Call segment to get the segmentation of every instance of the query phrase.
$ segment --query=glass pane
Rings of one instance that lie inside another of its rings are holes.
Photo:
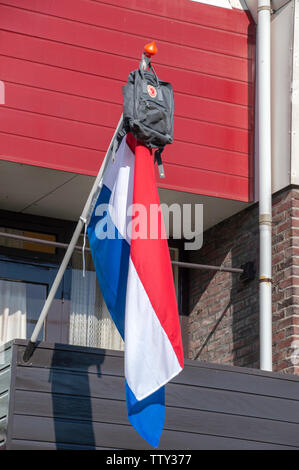
[[[26,283],[26,296],[27,318],[27,338],[31,337],[33,331],[43,307],[47,296],[47,286],[42,284]],[[44,328],[42,328],[38,336],[38,340],[43,340],[44,336]]]
[[[3,344],[15,338],[25,339],[29,339],[31,335],[45,301],[47,293],[47,286],[42,284],[38,284],[0,279],[0,344]],[[37,340],[42,340],[44,335],[42,329]]]
[[[24,239],[13,238],[13,235],[19,236],[31,239],[35,239],[46,240],[52,242],[56,242],[56,236],[54,235],[42,233],[25,231],[17,229],[13,229],[4,227],[0,227],[0,233],[11,235],[11,237],[0,235],[0,246],[11,248],[15,248],[25,250],[41,252],[52,254],[55,254],[56,248],[52,246]]]
[[[83,261],[82,251],[74,251],[72,258],[72,276],[71,297],[70,330],[69,340],[70,344],[117,350],[124,350],[124,344],[107,308],[104,300],[97,280],[91,255],[88,249],[88,238],[86,238],[86,248]],[[83,236],[81,236],[78,244],[83,242]]]

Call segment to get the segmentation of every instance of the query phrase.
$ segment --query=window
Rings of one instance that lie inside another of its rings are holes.
[[[46,298],[47,292],[47,285],[11,280],[0,279],[0,345],[1,345],[15,338],[25,339],[30,337],[32,333]],[[43,328],[39,335],[38,339],[42,340],[44,336]]]
[[[0,246],[11,248],[33,251],[41,252],[45,253],[54,254],[55,252],[55,247],[48,244],[44,244],[32,241],[27,239],[38,239],[56,242],[56,236],[48,234],[22,230],[3,227],[0,227],[0,242]],[[16,235],[20,238],[7,237],[1,234]],[[20,237],[25,237],[23,239]]]
[[[22,221],[22,227],[0,227],[0,232],[21,237],[17,239],[0,235],[0,340],[1,344],[15,338],[30,338],[43,307],[50,288],[59,268],[65,250],[52,245],[47,245],[36,242],[29,241],[25,238],[33,238],[66,243],[70,240],[73,227],[68,227],[68,231],[63,228],[63,222],[59,221],[61,233],[67,232],[67,236],[58,236],[46,233],[48,219],[39,220],[42,231],[37,223],[35,228],[34,217],[29,216],[27,225],[27,219]],[[83,261],[82,251],[74,250],[70,264],[59,287],[52,305],[47,315],[45,323],[38,339],[50,342],[58,342],[107,349],[124,350],[124,344],[105,304],[97,279],[91,255],[88,246],[88,239],[86,239],[86,248]],[[178,266],[172,265],[174,281],[177,298],[179,297],[179,273]],[[179,249],[170,247],[170,256],[172,260],[179,260]],[[55,234],[55,227],[50,219],[48,226]],[[77,244],[83,246],[83,234]]]
[[[55,278],[64,251],[55,246],[34,241],[35,239],[42,240],[52,243],[58,241],[64,241],[62,237],[73,226],[68,223],[56,220],[1,211],[0,244],[0,343],[6,342],[14,338],[30,339],[32,333],[43,307],[52,283]],[[44,325],[37,339],[52,342],[68,342],[69,317],[66,308],[68,304],[68,280],[71,271],[67,270],[48,314]]]

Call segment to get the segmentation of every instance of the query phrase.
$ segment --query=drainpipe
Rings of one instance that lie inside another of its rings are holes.
[[[260,276],[259,281],[260,319],[260,369],[269,371],[272,371],[272,198],[271,175],[271,110],[270,95],[271,91],[270,70],[270,23],[271,11],[270,0],[258,0],[257,52],[257,62],[258,106],[258,143],[259,165],[259,221],[260,243]]]

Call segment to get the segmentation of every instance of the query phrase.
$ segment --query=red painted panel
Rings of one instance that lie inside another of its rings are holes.
[[[12,83],[6,81],[6,106],[33,112],[85,122],[113,127],[117,121],[122,110],[121,103],[115,103],[71,95],[64,93]],[[210,123],[216,123],[228,126],[246,129],[253,123],[253,110],[244,106],[240,106],[182,94],[176,93],[175,100],[176,116],[203,121]]]
[[[113,128],[118,121],[122,111],[122,105],[95,99],[91,99],[45,89],[36,88],[29,86],[6,82],[6,101],[5,106],[12,108],[55,117],[86,123],[100,125]]]
[[[230,10],[207,5],[198,3],[192,3],[191,1],[173,0],[170,3],[163,0],[146,0],[141,2],[134,0],[130,4],[130,8],[153,14],[160,15],[167,18],[173,18],[192,23],[206,25],[212,27],[244,34],[248,34],[253,29],[253,24],[247,12],[235,10],[233,16]],[[109,0],[109,3],[127,8],[128,4],[127,0]],[[98,4],[102,2],[100,0],[96,0]]]
[[[0,128],[3,132],[13,134],[32,137],[33,138],[85,148],[97,150],[105,150],[109,144],[109,141],[113,133],[113,129],[95,126],[75,121],[70,121],[62,120],[48,116],[25,112],[1,107],[0,110]]]
[[[170,188],[183,191],[196,193],[199,185],[201,189],[201,194],[231,199],[234,194],[235,198],[241,201],[248,201],[248,194],[251,198],[251,185],[252,181],[242,177],[226,174],[206,171],[196,168],[196,169],[188,167],[180,167],[178,172],[176,165],[170,164],[164,164],[165,172],[166,176],[165,181],[160,182],[159,187]]]
[[[163,161],[182,166],[187,166],[191,168],[196,168],[205,169],[222,173],[235,175],[245,177],[253,176],[250,170],[248,158],[247,154],[241,154],[237,152],[228,151],[212,147],[202,146],[184,142],[180,142],[176,140],[173,144],[165,149],[163,156]]]
[[[232,103],[223,102],[179,93],[175,93],[175,106],[176,116],[186,117],[190,119],[197,119],[201,121],[212,122],[228,126],[237,127],[243,129],[252,129],[253,125],[253,108],[240,105],[236,105]]]
[[[52,167],[66,171],[73,171],[75,165],[77,172],[84,174],[96,175],[105,152],[73,146],[21,136],[0,132],[1,136],[1,152],[0,159],[6,159],[13,161],[26,163],[46,167]],[[184,164],[190,169],[191,173],[193,168],[204,170],[210,170],[210,178],[214,171],[220,174],[227,174],[225,164],[229,159],[235,163],[230,167],[231,175],[239,176],[246,178],[250,175],[249,170],[246,166],[247,161],[236,154],[224,153],[224,159],[222,152],[214,149],[201,149],[188,144],[187,148],[188,152],[184,154],[184,160],[176,160],[178,153],[173,149],[183,147],[179,143],[175,143],[172,147],[168,147],[165,153],[164,160],[166,164],[178,165],[180,169],[184,168]],[[166,182],[159,179],[160,185],[168,188],[169,174],[167,176]],[[184,186],[184,191],[188,191],[187,187],[182,180],[180,184]],[[194,167],[194,157],[198,159],[198,164]],[[171,157],[174,153],[175,158]],[[184,145],[185,153],[186,149]]]
[[[45,115],[50,115],[65,118],[71,121],[77,121],[111,127],[118,119],[121,112],[121,106],[103,102],[94,101],[59,93],[54,93],[47,90],[42,90],[8,83],[6,87],[6,106]],[[174,144],[166,149],[164,155],[165,161],[196,168],[197,167],[209,169],[226,173],[229,168],[230,173],[244,176],[248,175],[248,155],[205,146],[194,145],[176,140]],[[91,167],[86,167],[86,174],[93,174],[95,169]],[[14,129],[15,132],[21,132],[18,126],[18,130]],[[180,155],[184,155],[183,161]],[[8,127],[6,130],[12,132]]]
[[[1,152],[0,159],[23,163],[38,166],[83,174],[86,174],[86,163],[95,169],[96,174],[104,157],[104,153],[99,151],[72,146],[20,136],[12,134],[6,134],[0,131]]]
[[[16,83],[22,83],[33,86],[56,91],[108,101],[115,103],[122,103],[122,90],[121,86],[126,82],[129,71],[136,68],[136,62],[132,61],[132,67],[128,71],[124,72],[124,77],[123,81],[70,70],[59,67],[50,66],[30,61],[1,56],[1,42],[0,44],[0,75],[2,79]],[[230,81],[216,77],[200,76],[190,73],[188,75],[183,71],[176,70],[171,74],[174,91],[182,93],[186,96],[197,97],[203,97],[230,103],[234,103],[246,106],[253,101],[253,92],[252,87],[248,86],[244,83]],[[163,77],[160,73],[161,67],[157,71],[162,79],[168,78],[166,73]]]
[[[120,55],[121,44],[126,44],[126,50],[123,54],[135,59],[139,56],[147,39],[146,37],[139,37],[117,31],[102,29],[90,25],[82,24],[10,7],[0,5],[1,27],[6,30],[17,32],[36,37],[49,39],[63,44],[52,43],[47,46],[47,58],[52,51],[57,57],[63,65],[66,59],[68,63],[72,58],[76,57],[75,66],[82,63],[84,67],[88,67],[92,73],[99,73],[101,68],[101,62],[105,64],[105,70],[116,68],[120,72],[123,61],[117,60],[112,56],[105,56],[104,53]],[[172,67],[219,76],[242,81],[252,81],[251,71],[248,71],[248,59],[234,57],[194,48],[189,48],[179,45],[161,43],[159,47],[159,53],[155,60],[156,64],[167,64]],[[30,57],[30,51],[20,40],[19,47]],[[71,44],[89,49],[72,51],[72,47],[65,44]],[[42,55],[45,57],[45,50]]]
[[[74,166],[77,173],[86,174],[86,162],[95,169],[94,174],[96,174],[104,157],[104,152],[81,148],[45,141],[0,132],[1,150],[0,160],[2,159],[49,168],[55,168],[64,171],[74,171]],[[181,191],[198,193],[198,187],[202,188],[200,194],[204,194],[218,197],[222,197],[231,199],[233,194],[235,199],[242,201],[248,201],[248,195],[252,186],[251,182],[248,178],[244,177],[204,170],[198,168],[179,166],[165,162],[166,179],[162,181],[157,174],[157,181],[159,181],[159,187]]]
[[[69,0],[61,0],[55,3],[51,0],[44,0],[40,2],[33,0],[22,0],[22,8],[78,22],[124,32],[132,32],[136,35],[149,38],[154,37],[158,42],[164,41],[184,45],[196,49],[198,43],[200,49],[240,57],[248,58],[248,51],[252,43],[248,34],[249,21],[241,13],[237,24],[230,25],[223,21],[223,12],[217,22],[217,14],[218,10],[213,12],[213,18],[211,22],[211,15],[205,15],[206,9],[202,10],[203,14],[194,16],[198,23],[186,23],[181,17],[177,18],[172,17],[176,1],[168,2],[169,15],[161,17],[161,1],[156,10],[149,13],[140,11],[146,2],[139,3],[137,9],[130,9],[130,3],[126,2],[125,7],[118,6],[118,2],[100,3],[94,1],[78,0],[72,0],[72,9],[69,5]],[[200,6],[194,6],[185,0],[183,11],[190,9],[197,13]],[[21,6],[19,0],[5,0],[5,4],[17,7]],[[155,13],[155,21],[149,21],[151,13]],[[230,30],[224,31],[227,26]],[[163,8],[166,3],[163,1]]]
[[[68,70],[57,67],[49,66],[28,61],[5,57],[0,55],[0,76],[2,80],[50,90],[54,90],[62,93],[80,96],[84,96],[93,99],[100,99],[120,103],[122,102],[122,94],[121,83],[110,79]]]
[[[200,121],[190,120],[182,118],[176,118],[174,129],[176,140],[200,144],[239,152],[248,154],[251,151],[250,146],[250,141],[248,138],[248,132],[245,130],[208,123]]]
[[[175,91],[175,142],[165,150],[166,180],[157,180],[161,187],[248,201],[252,196],[253,119],[254,107],[254,27],[249,15],[242,11],[224,9],[182,0],[111,0],[107,1],[73,0],[71,9],[68,0],[38,2],[34,0],[7,0],[0,3],[0,78],[6,84],[6,104],[0,107],[0,158],[86,174],[96,174],[121,112],[122,87],[130,70],[137,67],[142,46],[153,37],[157,40],[159,52],[154,61],[159,78],[171,81]],[[127,51],[120,50],[124,43]]]
[[[88,0],[100,5],[105,4],[113,5],[121,7],[123,11],[128,9],[135,11],[145,12],[151,15],[162,17],[169,19],[177,19],[188,23],[204,25],[220,29],[241,33],[246,35],[254,30],[254,26],[249,13],[245,11],[234,10],[233,16],[230,10],[191,2],[183,0],[129,0],[109,0],[105,1],[99,0]]]
[[[11,109],[1,105],[0,112],[0,129],[4,132],[33,137],[34,138],[94,149],[105,150],[109,144],[110,137],[113,132],[113,128],[88,124],[72,120],[64,120],[45,115]],[[234,128],[227,128],[197,121],[188,121],[182,118],[177,118],[175,130],[176,140],[184,142],[188,142],[246,153],[248,152],[248,132]]]

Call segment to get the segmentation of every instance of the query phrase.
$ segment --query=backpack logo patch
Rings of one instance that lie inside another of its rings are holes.
[[[147,87],[147,91],[149,95],[151,98],[155,98],[157,96],[157,92],[155,87],[151,85],[148,85]]]

